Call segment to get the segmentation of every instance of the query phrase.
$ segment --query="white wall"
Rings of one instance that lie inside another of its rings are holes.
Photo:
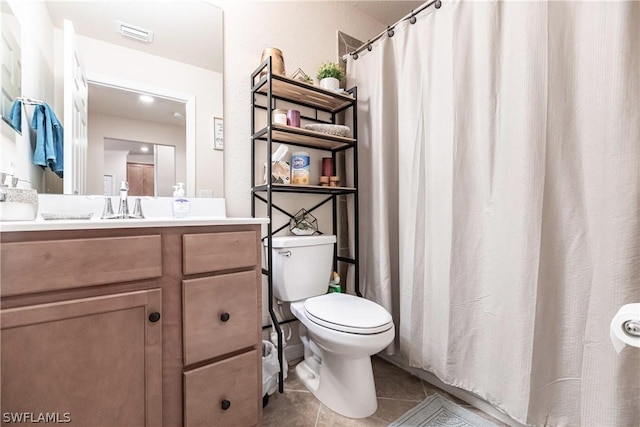
[[[54,93],[54,87],[53,66],[54,62],[53,45],[51,36],[53,28],[46,6],[39,2],[27,2],[19,0],[6,0],[13,11],[21,27],[22,71],[22,88],[23,96],[43,100],[53,105]],[[23,111],[23,118],[22,135],[14,134],[14,138],[2,132],[0,151],[0,171],[11,172],[11,165],[15,164],[15,174],[21,179],[29,180],[34,188],[41,189],[43,173],[42,168],[33,165],[33,148],[35,144],[35,134],[28,131],[33,114],[33,106],[27,106]],[[1,126],[8,126],[4,122]]]
[[[127,163],[145,164],[150,165],[154,165],[154,155],[152,154],[131,154],[131,152],[130,152],[126,159]]]
[[[224,11],[224,85],[225,101],[224,105],[225,129],[225,194],[228,216],[249,216],[251,203],[250,185],[251,151],[250,139],[251,121],[249,104],[250,100],[250,75],[259,64],[262,50],[267,47],[276,47],[283,51],[287,76],[299,67],[314,78],[318,68],[324,61],[337,61],[337,30],[342,31],[361,40],[368,40],[387,28],[384,24],[358,11],[351,2],[313,1],[280,1],[274,2],[226,0],[217,0]]]
[[[223,152],[213,150],[213,117],[223,117],[222,74],[201,68],[188,65],[160,57],[121,47],[83,36],[78,36],[78,49],[81,53],[86,72],[108,76],[149,86],[163,88],[180,93],[196,95],[196,195],[200,189],[214,190],[214,197],[223,197]],[[60,79],[62,75],[62,64],[56,64],[56,72]],[[56,29],[56,40],[62,41],[61,31]],[[56,91],[62,96],[62,84]]]
[[[108,138],[134,141],[165,145],[175,146],[176,178],[180,182],[185,182],[186,178],[185,137],[185,131],[183,127],[167,125],[134,120],[129,120],[112,116],[96,114],[89,115],[87,168],[88,172],[87,183],[87,194],[102,194],[103,184],[103,164],[104,138]],[[169,186],[168,191],[173,190]]]

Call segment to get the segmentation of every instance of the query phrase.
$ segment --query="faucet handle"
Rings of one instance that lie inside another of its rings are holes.
[[[9,176],[13,176],[12,174],[5,172],[0,172],[0,185],[4,185],[5,183],[6,178]]]
[[[136,198],[135,201],[134,207],[131,216],[137,219],[143,219],[145,218],[142,210],[141,202],[141,198]]]
[[[114,214],[112,205],[110,197],[105,197],[105,203],[102,214],[101,219],[109,219],[113,218]]]

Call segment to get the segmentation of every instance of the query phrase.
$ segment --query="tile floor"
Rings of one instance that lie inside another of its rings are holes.
[[[281,394],[277,392],[270,396],[269,403],[263,410],[263,427],[281,427],[285,426],[310,427],[386,426],[430,395],[437,393],[453,402],[478,415],[493,422],[497,426],[508,426],[442,390],[431,385],[391,364],[380,358],[373,356],[372,361],[378,400],[378,411],[370,417],[365,419],[351,419],[338,415],[319,402],[296,378],[295,369],[291,367],[284,385],[285,392]]]

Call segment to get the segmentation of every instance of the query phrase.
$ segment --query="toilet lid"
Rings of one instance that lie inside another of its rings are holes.
[[[363,334],[373,334],[383,332],[393,327],[391,316],[388,311],[376,303],[367,299],[340,293],[331,293],[307,299],[304,304],[305,312],[310,320],[320,325],[336,330],[350,333]]]

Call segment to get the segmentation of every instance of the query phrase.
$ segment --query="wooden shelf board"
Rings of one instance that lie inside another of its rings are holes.
[[[349,93],[336,93],[321,88],[280,76],[274,75],[272,79],[272,94],[282,98],[288,98],[293,102],[298,102],[330,112],[335,112],[353,103],[354,99]],[[267,90],[266,80],[256,91],[262,94],[266,94]]]
[[[354,138],[342,137],[309,130],[302,128],[293,127],[279,124],[273,124],[272,139],[276,142],[288,143],[302,145],[312,148],[325,149],[333,150],[348,146],[352,146],[357,142]],[[257,139],[266,140],[267,138],[266,132]]]

